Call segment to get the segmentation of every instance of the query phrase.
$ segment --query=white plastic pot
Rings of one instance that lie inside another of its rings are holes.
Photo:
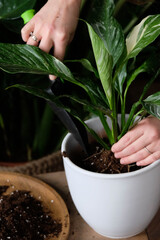
[[[69,158],[72,158],[73,152],[77,152],[78,144],[71,134],[67,134],[62,143],[61,152],[66,152],[68,157],[63,157],[65,171],[70,191],[74,204],[82,217],[96,232],[104,236],[112,238],[124,238],[136,235],[146,229],[158,210],[160,203],[160,160],[157,161],[146,167],[131,173],[113,174],[104,174],[91,172],[83,169],[74,164]],[[101,132],[103,128],[97,117],[88,121],[88,125],[98,132]]]

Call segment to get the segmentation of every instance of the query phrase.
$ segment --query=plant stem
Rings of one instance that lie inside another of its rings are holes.
[[[131,84],[140,73],[145,72],[146,68],[145,70],[145,67],[142,66],[144,65],[143,63],[140,67],[133,72],[129,79],[128,79],[126,88],[124,92],[124,96],[122,100],[121,98],[121,122],[122,130],[125,124],[125,114],[126,98],[129,87]]]
[[[81,12],[86,2],[86,0],[82,0],[81,3],[80,10]]]
[[[99,117],[101,121],[107,136],[110,143],[112,145],[114,141],[113,139],[112,132],[109,126],[108,125],[107,120],[106,122],[106,117],[104,115],[101,111],[97,110],[97,114]],[[88,94],[90,98],[92,103],[94,104],[92,105],[96,105],[97,103],[96,104],[96,99],[95,99],[93,94],[91,94],[88,90]],[[108,147],[107,148],[108,150]]]
[[[147,113],[146,112],[144,113],[143,107],[142,109],[135,114],[133,118],[133,121],[132,121],[134,124],[135,126],[136,122],[139,122]],[[136,116],[137,118],[139,115],[139,117],[138,121],[137,119],[135,123]],[[132,124],[131,128],[129,128],[130,130],[133,126]],[[141,115],[141,116],[140,117],[140,115]]]
[[[116,142],[118,137],[118,129],[117,114],[116,98],[115,95],[115,82],[117,78],[119,71],[120,73],[122,69],[126,61],[127,60],[124,60],[115,72],[112,83],[112,110],[111,108],[112,112],[112,131],[114,139],[114,142]],[[122,105],[122,102],[121,103]]]
[[[145,72],[146,71],[145,67],[142,66],[145,64],[142,64],[139,68],[134,71],[130,77],[127,82],[127,84],[124,94],[124,101],[126,104],[126,98],[127,92],[129,88],[129,87],[131,84],[139,74]]]
[[[107,136],[110,143],[110,144],[114,144],[112,143],[114,142],[111,130],[108,125],[107,120],[106,122],[106,118],[102,112],[98,110],[97,113],[97,114],[99,117],[101,121]],[[96,101],[93,95],[90,93],[90,97],[92,102],[93,102],[93,105],[96,105]]]
[[[123,100],[122,96],[120,96],[121,104],[121,128],[122,130],[125,124],[125,103],[126,105],[124,98]]]
[[[112,120],[111,118],[112,122],[112,130],[113,142],[114,144],[117,140],[118,133],[117,122],[117,109],[116,102],[115,93],[114,82],[113,80],[112,95],[112,110],[111,108],[112,112]]]
[[[145,86],[143,91],[140,97],[139,101],[142,101],[143,98],[146,93],[150,87],[151,85],[160,73],[160,68],[156,73],[151,79]]]
[[[133,17],[132,19],[125,28],[123,32],[125,33],[123,34],[127,34],[130,30],[135,24],[137,22],[138,18],[137,16]]]
[[[128,119],[127,122],[122,130],[121,134],[118,136],[118,140],[126,133],[131,125],[131,124],[133,120],[133,118],[135,114],[135,112],[137,108],[141,103],[142,100],[147,91],[150,87],[151,85],[160,73],[160,68],[157,72],[145,86],[143,91],[139,99],[139,101],[134,104],[133,105]]]
[[[96,141],[100,143],[102,147],[108,150],[110,150],[110,148],[107,143],[105,143],[93,129],[89,128],[87,124],[79,118],[76,116],[75,116],[85,127],[90,134],[96,139]]]
[[[125,28],[123,32],[125,33],[123,34],[127,34],[130,30],[135,24],[143,13],[154,3],[152,2],[148,3],[145,7],[143,7],[141,12],[139,16],[136,16],[132,18],[132,19]]]
[[[114,139],[113,138],[111,129],[110,129],[106,120],[106,117],[102,114],[104,113],[99,112],[99,116],[105,131],[107,135],[107,137],[111,145],[114,143]]]
[[[129,117],[123,129],[122,130],[121,134],[118,136],[118,140],[127,132],[130,126],[133,119],[133,117],[137,108],[140,104],[140,101],[139,101],[134,104],[133,105],[131,111],[129,115]]]
[[[125,2],[127,1],[125,0],[119,0],[116,5],[115,8],[114,12],[114,16],[116,16]]]

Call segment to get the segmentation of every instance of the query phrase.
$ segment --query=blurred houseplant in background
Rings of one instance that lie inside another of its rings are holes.
[[[0,162],[21,162],[36,159],[59,149],[62,137],[64,136],[65,130],[63,126],[49,107],[47,103],[31,96],[30,94],[23,93],[17,89],[13,89],[10,91],[3,91],[6,87],[11,85],[16,82],[20,82],[27,81],[39,85],[43,82],[47,84],[48,78],[43,76],[25,75],[18,74],[17,76],[12,76],[1,71],[0,74]],[[0,0],[0,30],[1,28],[0,40],[1,42],[24,43],[21,39],[21,29],[24,25],[23,20],[20,16],[26,10],[33,8],[37,11],[44,3],[44,1],[31,0],[31,1],[26,0],[22,1],[16,0],[8,0],[6,1]]]

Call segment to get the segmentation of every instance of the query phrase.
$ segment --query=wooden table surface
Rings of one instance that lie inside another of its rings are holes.
[[[72,201],[67,184],[65,174],[62,170],[62,172],[58,172],[42,174],[37,176],[40,179],[52,186],[61,196],[64,200],[66,204],[70,214],[70,232],[68,240],[107,240],[108,238],[102,236],[94,232],[85,222],[81,217],[77,211]],[[154,219],[146,231],[136,236],[128,238],[125,239],[128,240],[160,240],[160,209],[159,211]]]

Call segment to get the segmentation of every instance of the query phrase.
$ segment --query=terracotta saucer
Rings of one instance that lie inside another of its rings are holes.
[[[42,181],[33,177],[31,177],[27,175],[17,173],[5,172],[0,172],[0,185],[3,186],[5,185],[10,187],[7,190],[6,194],[8,194],[16,190],[21,190],[30,191],[30,192],[33,196],[34,197],[42,202],[43,206],[49,210],[50,211],[50,215],[57,219],[61,222],[62,226],[62,231],[60,232],[58,237],[54,237],[47,239],[50,240],[66,240],[68,239],[70,224],[69,214],[66,205],[64,201],[58,193],[51,187]]]

